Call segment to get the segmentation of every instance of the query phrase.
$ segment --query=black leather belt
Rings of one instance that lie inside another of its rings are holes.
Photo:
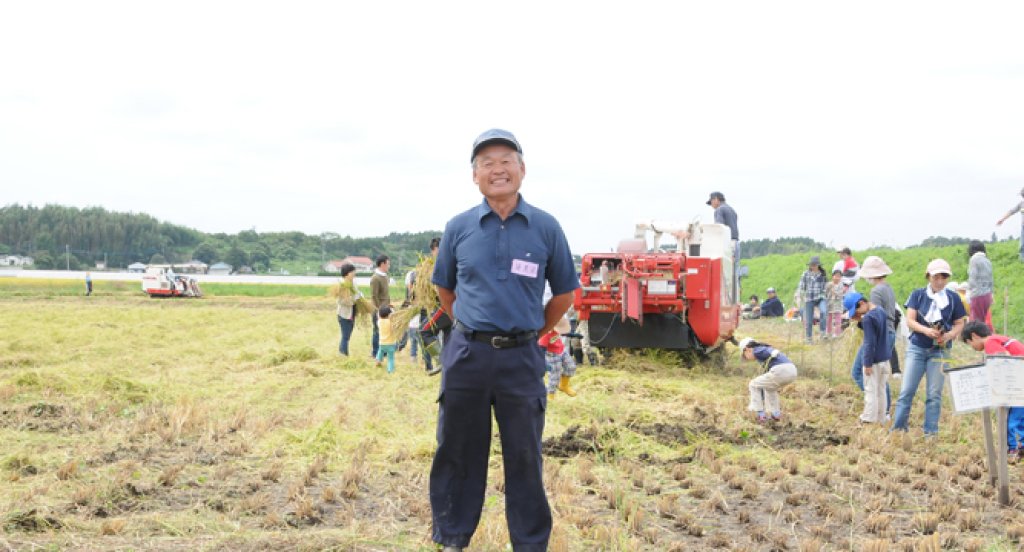
[[[456,322],[455,327],[465,335],[468,339],[489,344],[496,348],[500,349],[518,347],[535,341],[538,335],[536,331],[530,331],[517,333],[487,332],[473,330],[466,327],[460,322]]]

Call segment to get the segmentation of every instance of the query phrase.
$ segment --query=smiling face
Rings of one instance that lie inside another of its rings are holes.
[[[525,165],[514,148],[501,143],[485,146],[478,154],[473,163],[473,180],[478,186],[481,192],[487,199],[497,201],[510,200],[516,198],[526,171]]]

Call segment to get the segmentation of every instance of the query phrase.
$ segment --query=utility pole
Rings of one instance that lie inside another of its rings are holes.
[[[70,272],[70,253],[69,244],[66,244],[66,270]]]

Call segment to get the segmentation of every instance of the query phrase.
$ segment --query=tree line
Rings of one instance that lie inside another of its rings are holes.
[[[259,273],[287,266],[320,266],[322,261],[352,256],[374,257],[384,253],[399,261],[399,266],[412,265],[420,255],[428,252],[429,239],[441,235],[440,230],[411,233],[392,233],[382,237],[355,238],[332,232],[310,235],[300,232],[258,232],[249,229],[235,234],[208,233],[158,220],[148,214],[113,212],[100,207],[78,208],[51,204],[40,207],[12,204],[0,208],[0,254],[13,254],[33,257],[36,267],[86,269],[105,259],[109,268],[123,268],[132,263],[183,263],[193,259],[209,264],[225,262],[236,268],[249,266]]]

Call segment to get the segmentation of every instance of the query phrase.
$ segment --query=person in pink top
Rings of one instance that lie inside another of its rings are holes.
[[[964,342],[976,351],[984,351],[987,356],[1004,355],[1024,357],[1024,345],[1016,339],[1005,336],[994,334],[984,322],[979,320],[972,320],[966,324],[961,335]],[[1018,407],[1011,407],[1008,412],[1007,421],[1007,435],[1008,461],[1015,464],[1024,454],[1024,412],[1024,408]]]

